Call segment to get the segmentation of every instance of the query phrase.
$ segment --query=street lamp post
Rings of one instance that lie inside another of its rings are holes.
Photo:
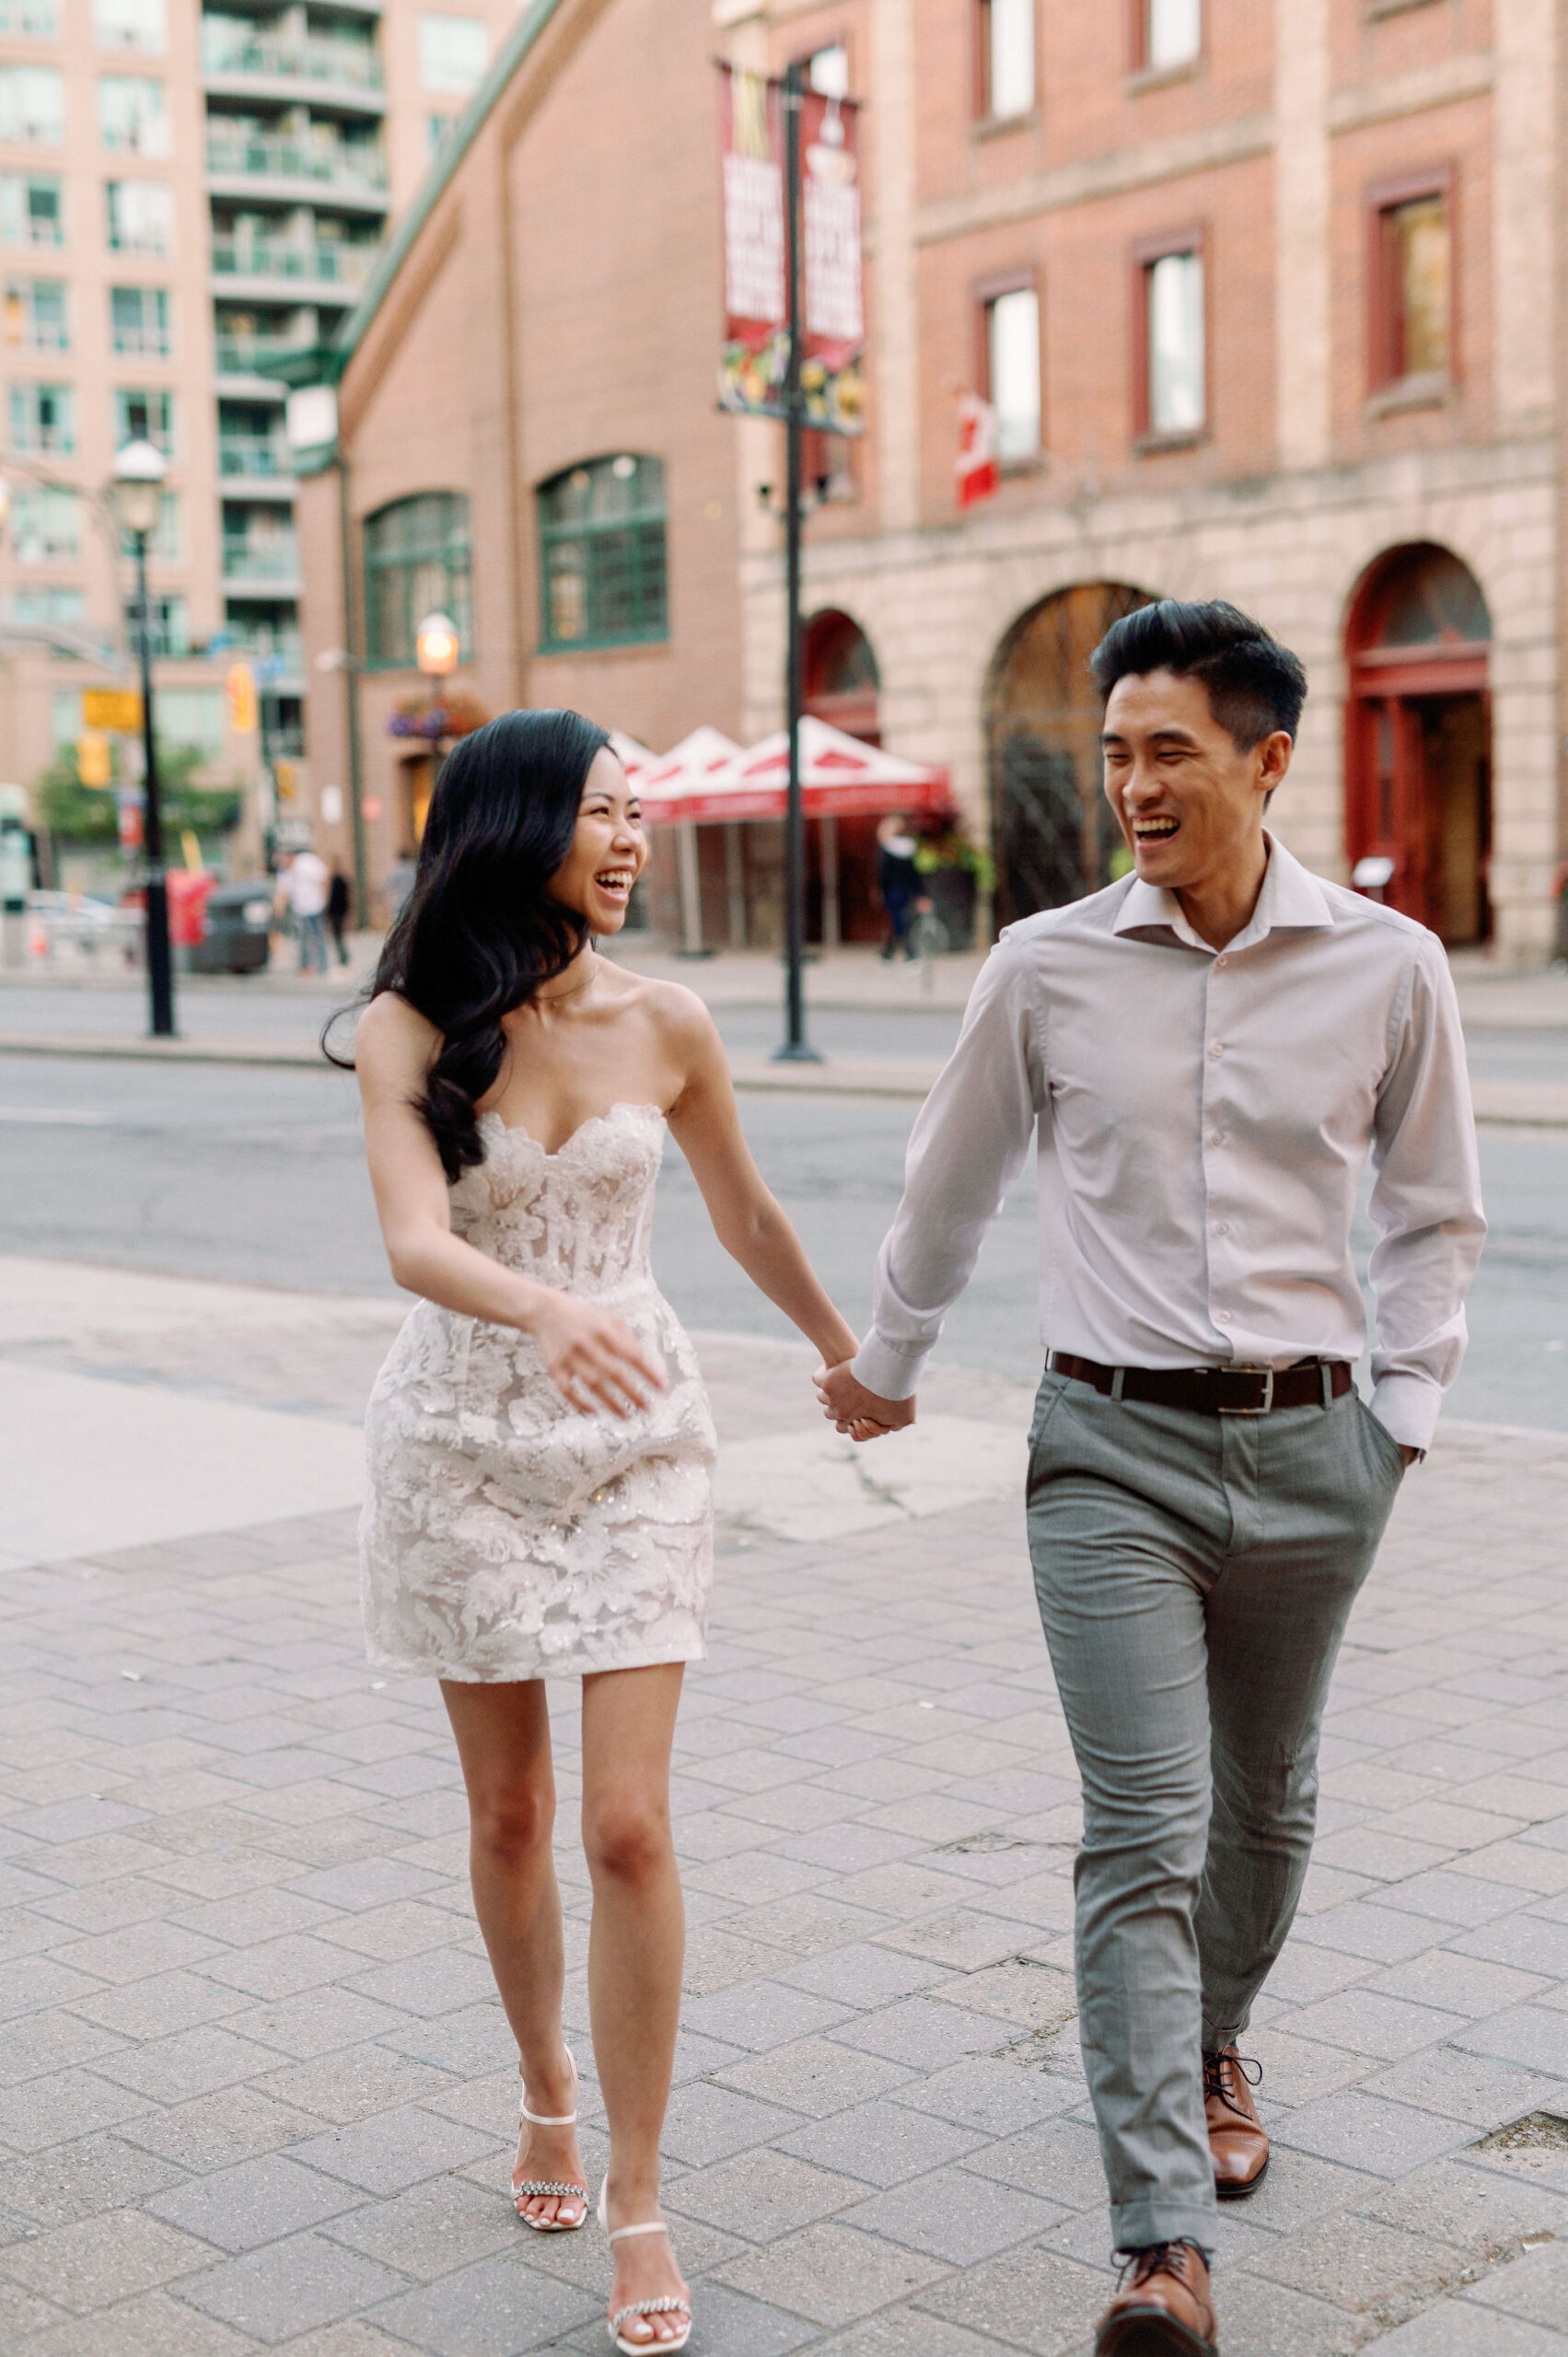
[[[173,1037],[175,1030],[168,899],[155,727],[152,671],[152,626],[146,564],[148,540],[158,521],[166,464],[160,452],[146,439],[135,439],[118,451],[113,465],[113,496],[118,521],[133,540],[136,568],[138,628],[145,773],[144,851],[145,872],[145,930],[151,1032],[154,1037]]]
[[[444,612],[435,610],[423,618],[415,628],[415,653],[419,672],[437,681],[447,679],[457,668],[460,650],[458,628],[453,620]],[[436,738],[432,748],[431,789],[432,793],[445,765],[444,740]]]

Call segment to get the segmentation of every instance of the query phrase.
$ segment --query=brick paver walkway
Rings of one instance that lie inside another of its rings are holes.
[[[505,2190],[517,2082],[465,1887],[463,1798],[436,1689],[373,1681],[361,1661],[346,1514],[7,1573],[1,1786],[0,2345],[18,2357],[391,2357],[602,2349],[607,2255],[598,2233],[540,2240],[515,2223]],[[1018,1506],[971,1505],[810,1544],[726,1529],[708,1663],[688,1679],[675,1793],[690,1912],[688,2002],[667,2139],[667,2199],[707,2357],[978,2357],[981,2351],[1080,2351],[1109,2286],[1103,2189],[1075,2047],[1069,1934],[1076,1783],[1028,1590]],[[1305,1910],[1250,2035],[1278,2157],[1256,2200],[1222,2216],[1218,2292],[1225,2357],[1333,2357],[1369,2343],[1395,2357],[1543,2357],[1568,2350],[1568,1441],[1453,1426],[1405,1493],[1342,1660],[1325,1752],[1321,1842]],[[725,1430],[778,1432],[804,1420],[766,1345],[711,1353]],[[573,2033],[588,2078],[583,1981],[587,1889],[571,1821],[575,1689],[558,1692]],[[596,2185],[606,2157],[589,2081],[584,2154]],[[955,1405],[1017,1407],[1005,1387],[972,1387]]]

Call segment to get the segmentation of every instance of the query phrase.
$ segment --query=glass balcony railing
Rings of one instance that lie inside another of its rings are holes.
[[[224,623],[225,657],[258,662],[277,661],[282,667],[282,677],[299,677],[303,671],[302,641],[299,633],[284,630],[246,630],[231,622]]]
[[[261,543],[243,540],[226,540],[223,547],[222,569],[224,581],[274,582],[297,578],[299,572],[299,555],[296,542],[279,540]]]
[[[301,339],[244,334],[220,331],[215,338],[218,371],[222,374],[267,376],[272,366],[286,361],[311,347]]]
[[[219,238],[213,244],[214,275],[296,279],[340,284],[356,290],[367,279],[374,257],[373,249],[340,242],[309,243],[260,238],[239,239]]]
[[[383,191],[387,186],[386,162],[377,150],[342,144],[307,142],[256,134],[210,133],[207,145],[208,169],[211,174],[261,178],[279,178],[374,192]]]
[[[219,435],[220,473],[225,476],[245,476],[252,478],[274,478],[287,476],[292,470],[287,445],[278,439],[250,435]]]
[[[296,43],[259,37],[238,37],[226,29],[208,24],[203,27],[203,64],[207,74],[248,75],[334,84],[369,91],[380,91],[383,80],[380,56],[370,43],[308,39]]]

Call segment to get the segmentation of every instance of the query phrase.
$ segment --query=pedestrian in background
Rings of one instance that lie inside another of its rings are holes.
[[[916,955],[909,940],[910,918],[919,886],[915,839],[908,833],[905,820],[900,814],[889,814],[877,826],[877,885],[888,920],[889,934],[879,955],[889,961],[901,950],[907,959]]]
[[[326,907],[326,917],[341,967],[350,964],[350,953],[345,937],[345,930],[351,904],[350,886],[340,861],[333,860]]]
[[[299,972],[317,970],[325,976],[328,962],[324,917],[329,897],[329,871],[325,862],[314,852],[306,847],[288,854],[280,872],[277,902],[280,913],[285,909],[293,920],[299,942]]]
[[[518,2216],[536,2233],[575,2232],[590,2206],[575,2135],[577,2068],[563,2038],[563,1926],[551,1850],[554,1799],[545,1677],[581,1678],[584,1838],[593,1890],[587,1996],[610,2155],[598,2205],[615,2260],[610,2329],[622,2353],[684,2347],[691,2309],[658,2209],[659,2154],[679,2017],[684,1927],[668,1810],[669,1756],[685,1663],[704,1655],[715,1436],[696,1360],[647,1260],[654,1190],[668,1126],[701,1189],[720,1240],[774,1304],[833,1362],[857,1348],[749,1156],[718,1030],[694,993],[601,959],[592,936],[618,934],[648,850],[636,796],[605,732],[571,712],[506,714],[461,740],[434,788],[414,892],[388,941],[356,1039],[367,1153],[393,1276],[421,1296],[377,1382],[367,1414],[362,1590],[370,1659],[387,1676],[438,1678],[469,1792],[474,1905],[521,2060],[521,2134],[510,2188]]]
[[[1159,602],[1116,621],[1092,659],[1105,698],[1104,786],[1135,869],[1105,890],[1007,928],[974,989],[958,1046],[914,1125],[903,1201],[878,1262],[872,1335],[854,1364],[819,1377],[825,1406],[844,1430],[910,1422],[919,1372],[1038,1127],[1045,1364],[1031,1437],[1027,1517],[1039,1606],[1084,1788],[1084,1834],[1074,1873],[1081,2041],[1126,2278],[1099,2324],[1098,2357],[1206,2357],[1217,2345],[1208,2272],[1217,2200],[1248,2197],[1270,2163],[1237,2039],[1291,1927],[1312,1848],[1320,1717],[1341,1638],[1409,1463],[1424,1452],[1466,1347],[1465,1296],[1484,1234],[1464,1043],[1443,946],[1411,920],[1308,873],[1263,826],[1265,806],[1287,774],[1307,682],[1296,658],[1229,605]],[[1352,1380],[1366,1336],[1350,1231],[1369,1153],[1377,1334],[1369,1408]]]

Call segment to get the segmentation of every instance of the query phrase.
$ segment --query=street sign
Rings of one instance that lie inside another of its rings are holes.
[[[230,728],[236,736],[255,734],[258,725],[258,711],[253,671],[250,663],[238,662],[228,668],[226,678]]]
[[[111,747],[107,734],[92,732],[78,737],[75,747],[78,776],[82,785],[93,787],[109,787],[112,781]]]
[[[140,694],[135,691],[100,688],[84,690],[82,700],[83,724],[87,730],[137,733],[142,728],[142,703]]]

